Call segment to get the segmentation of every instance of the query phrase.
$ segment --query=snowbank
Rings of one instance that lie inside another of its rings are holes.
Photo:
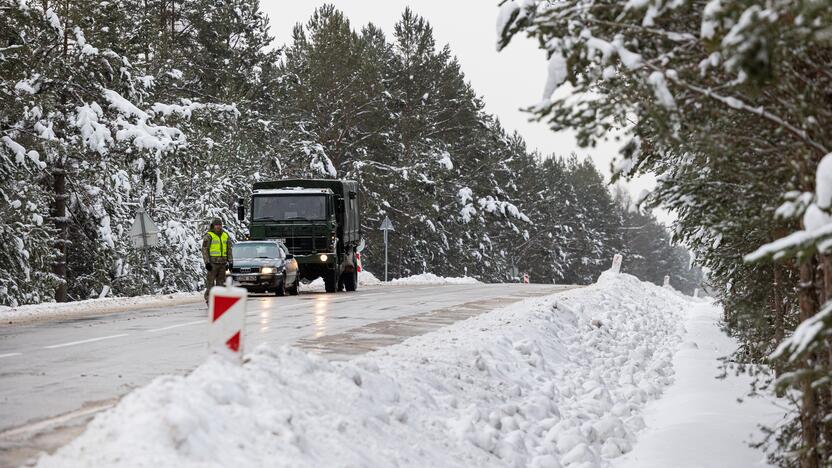
[[[358,278],[359,286],[371,286],[384,284],[370,272],[365,270],[358,273]],[[307,284],[300,283],[300,292],[321,292],[325,291],[325,287],[323,278],[318,278]]]
[[[431,273],[426,273],[392,280],[386,283],[378,279],[375,275],[368,271],[364,270],[359,273],[359,286],[365,286],[388,285],[400,286],[411,285],[443,285],[466,284],[479,284],[479,281],[470,277],[441,277]],[[324,291],[324,283],[321,277],[307,284],[301,284],[300,291],[313,292],[319,292]]]
[[[0,306],[0,327],[4,324],[39,321],[73,317],[89,314],[98,314],[125,311],[137,308],[163,307],[201,301],[203,297],[203,292],[187,292],[162,295],[154,295],[131,297],[118,297],[95,299],[63,303],[45,303],[11,307]]]
[[[490,312],[346,362],[332,362],[290,347],[258,347],[240,367],[214,356],[188,376],[164,376],[126,396],[116,407],[96,417],[80,437],[51,456],[45,455],[39,461],[40,467],[145,466],[211,467],[236,466],[467,466],[594,467],[629,451],[637,432],[644,427],[641,413],[646,402],[657,397],[672,379],[671,357],[682,336],[681,313],[690,303],[669,291],[629,276],[604,274],[596,285]]]
[[[640,436],[634,450],[616,461],[615,468],[691,468],[709,466],[727,468],[768,467],[763,452],[750,446],[749,442],[759,442],[764,437],[758,425],[774,427],[784,421],[785,402],[778,403],[769,397],[747,398],[753,377],[730,373],[723,379],[716,378],[721,372],[719,358],[729,355],[737,349],[737,342],[718,328],[723,311],[711,302],[699,302],[687,310],[684,319],[687,332],[680,348],[674,357],[675,380],[660,400],[650,403],[643,414],[648,428]]]
[[[391,280],[390,283],[394,285],[436,285],[459,284],[478,284],[481,282],[474,278],[468,277],[451,277],[447,278],[438,276],[431,273],[423,273],[423,274]]]

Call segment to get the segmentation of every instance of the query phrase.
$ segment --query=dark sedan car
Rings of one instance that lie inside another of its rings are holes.
[[[245,288],[251,292],[274,293],[279,296],[283,296],[287,293],[294,295],[298,294],[299,279],[297,262],[288,251],[284,244],[276,240],[260,240],[256,241],[246,241],[235,243],[233,247],[233,267],[231,275],[235,284]]]

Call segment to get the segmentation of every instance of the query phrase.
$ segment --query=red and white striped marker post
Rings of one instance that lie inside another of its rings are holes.
[[[208,313],[209,324],[208,343],[210,351],[234,356],[240,360],[242,354],[246,312],[247,294],[247,289],[231,286],[229,281],[225,287],[214,286],[210,291]]]
[[[361,273],[362,269],[361,254],[362,253],[358,252],[355,254],[356,260],[356,271]]]
[[[528,273],[524,273],[523,278],[523,283],[525,284],[529,284],[529,277]]]
[[[613,259],[612,266],[610,270],[611,271],[616,274],[620,273],[623,257],[619,254],[615,254]]]

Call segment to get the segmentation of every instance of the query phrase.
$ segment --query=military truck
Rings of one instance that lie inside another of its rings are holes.
[[[326,292],[332,292],[341,290],[356,291],[358,283],[355,254],[360,248],[362,240],[359,210],[358,185],[355,181],[343,180],[324,180],[288,179],[284,180],[254,183],[250,206],[249,231],[251,240],[276,239],[284,243],[298,263],[300,278],[311,281],[321,277],[324,281]],[[246,214],[246,202],[241,199],[238,208],[238,218],[244,222]]]

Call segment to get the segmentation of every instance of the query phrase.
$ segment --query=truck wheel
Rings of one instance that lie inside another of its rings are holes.
[[[327,293],[331,293],[336,292],[337,284],[338,283],[336,274],[333,270],[333,272],[329,272],[324,275],[325,290]]]
[[[300,279],[297,275],[294,283],[292,287],[287,288],[287,293],[288,291],[289,295],[295,296],[299,294],[299,283]]]
[[[282,279],[276,289],[274,290],[276,295],[281,297],[286,295],[286,278],[285,274],[284,274]]]
[[[357,272],[347,272],[343,274],[342,279],[343,284],[345,285],[346,291],[351,292],[356,291],[357,287]]]

